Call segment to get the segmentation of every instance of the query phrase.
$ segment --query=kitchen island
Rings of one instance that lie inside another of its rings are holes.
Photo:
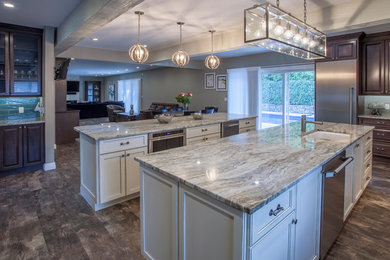
[[[256,130],[256,116],[221,113],[205,114],[202,120],[194,120],[192,116],[175,117],[169,124],[160,124],[156,119],[115,123],[109,123],[75,127],[76,131],[80,133],[80,192],[93,209],[99,210],[135,197],[139,196],[139,164],[132,159],[136,156],[147,154],[159,150],[180,146],[207,142],[219,139],[223,136],[224,123],[235,125],[236,134]]]
[[[322,167],[338,155],[345,152],[347,156],[354,159],[345,170],[345,190],[343,216],[344,221],[371,179],[372,141],[372,127],[330,123],[325,123],[315,129],[322,131],[322,135],[309,134],[302,137],[300,124],[296,122],[288,125],[250,132],[202,144],[136,157],[141,166],[141,250],[146,259],[315,259],[319,259],[322,216],[323,182]],[[338,132],[331,138],[323,132]],[[313,126],[309,126],[308,130],[314,130]]]

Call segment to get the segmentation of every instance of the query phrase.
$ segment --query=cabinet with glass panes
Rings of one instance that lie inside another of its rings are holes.
[[[0,96],[41,96],[41,30],[33,29],[33,32],[28,32],[28,30],[24,28],[20,32],[13,27],[10,29],[0,27]]]

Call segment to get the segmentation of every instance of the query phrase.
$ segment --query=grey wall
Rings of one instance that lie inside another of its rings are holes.
[[[105,93],[104,100],[107,100],[108,94],[108,85],[113,84],[117,85],[117,80],[141,78],[142,82],[142,109],[147,109],[152,102],[176,102],[175,97],[179,92],[191,92],[194,96],[189,108],[192,110],[201,109],[207,106],[215,106],[219,107],[220,111],[227,111],[227,92],[218,92],[214,90],[208,90],[204,89],[204,73],[211,72],[218,74],[227,74],[228,69],[248,67],[255,67],[257,66],[266,67],[299,64],[307,64],[308,61],[277,53],[271,52],[259,54],[234,58],[222,59],[220,67],[216,71],[212,71],[205,68],[204,70],[169,68],[163,68],[140,72],[112,76],[104,78]]]
[[[85,99],[85,81],[99,81],[101,82],[102,90],[101,100],[103,101],[105,100],[104,91],[104,78],[100,77],[86,76],[80,76],[68,75],[67,78],[67,80],[72,81],[78,81],[80,82],[79,89],[79,100],[77,101],[84,101]]]

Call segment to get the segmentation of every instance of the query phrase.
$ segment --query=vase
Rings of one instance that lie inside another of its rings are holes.
[[[188,111],[188,105],[190,104],[186,103],[183,103],[183,109],[184,111]]]

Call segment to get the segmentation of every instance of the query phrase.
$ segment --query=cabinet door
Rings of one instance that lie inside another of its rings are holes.
[[[297,184],[297,200],[296,217],[297,221],[296,226],[295,247],[295,259],[318,259],[319,255],[320,235],[321,204],[321,180],[322,182],[321,167],[314,170]]]
[[[139,192],[140,183],[139,172],[139,162],[135,161],[134,157],[143,155],[147,154],[147,147],[143,147],[143,148],[128,150],[126,152],[126,195],[132,194],[136,192]]]
[[[10,89],[11,95],[20,95],[24,96],[29,95],[41,95],[41,35],[34,35],[19,33],[11,33],[10,36],[10,80]]]
[[[0,170],[7,170],[19,168],[23,166],[23,155],[22,150],[23,152],[22,141],[22,126],[7,126],[0,128],[0,146],[1,144],[0,151],[1,155],[0,160]]]
[[[249,257],[250,260],[268,259],[277,260],[285,260],[294,259],[295,233],[295,229],[296,225],[292,223],[295,219],[295,211],[289,215],[281,222],[277,225],[268,233],[253,246],[250,248]],[[303,247],[306,245],[302,245]]]
[[[103,203],[117,199],[126,195],[125,188],[126,190],[125,177],[125,152],[118,152],[116,153],[111,153],[103,155],[100,155],[99,162],[100,160],[100,179],[99,177],[100,185],[100,203]]]
[[[343,60],[356,59],[357,53],[357,44],[356,40],[350,40],[352,41],[340,42],[335,45],[336,55],[336,59],[339,60]]]
[[[364,173],[364,146],[362,140],[358,142],[359,146],[355,145],[354,150],[355,157],[354,164],[354,173],[353,180],[354,178],[353,193],[353,198],[355,203],[359,198],[362,193],[362,191],[363,185],[362,180]]]
[[[141,167],[140,197],[141,211],[141,252],[147,259],[178,260],[178,183],[159,174],[154,173],[150,170]]]
[[[344,221],[345,221],[352,209],[354,204],[354,194],[353,189],[354,185],[354,181],[356,158],[356,149],[362,144],[358,143],[353,146],[348,147],[346,150],[346,156],[349,157],[353,157],[354,161],[348,165],[347,166],[345,170],[345,180],[344,199]]]
[[[385,50],[384,41],[378,41],[376,42],[369,42],[363,43],[362,69],[362,94],[383,94],[385,91],[385,85],[384,81],[385,77],[385,66],[384,62],[385,54],[384,55]]]
[[[23,137],[24,157],[23,155],[24,166],[30,166],[43,163],[44,161],[44,124],[32,124],[28,125],[23,125]]]
[[[386,62],[385,73],[386,83],[385,81],[386,87],[385,92],[386,94],[390,94],[390,40],[387,40],[385,44]]]
[[[4,32],[0,32],[0,96],[7,95],[9,94],[9,65],[8,67],[9,61],[9,37],[8,33]]]

